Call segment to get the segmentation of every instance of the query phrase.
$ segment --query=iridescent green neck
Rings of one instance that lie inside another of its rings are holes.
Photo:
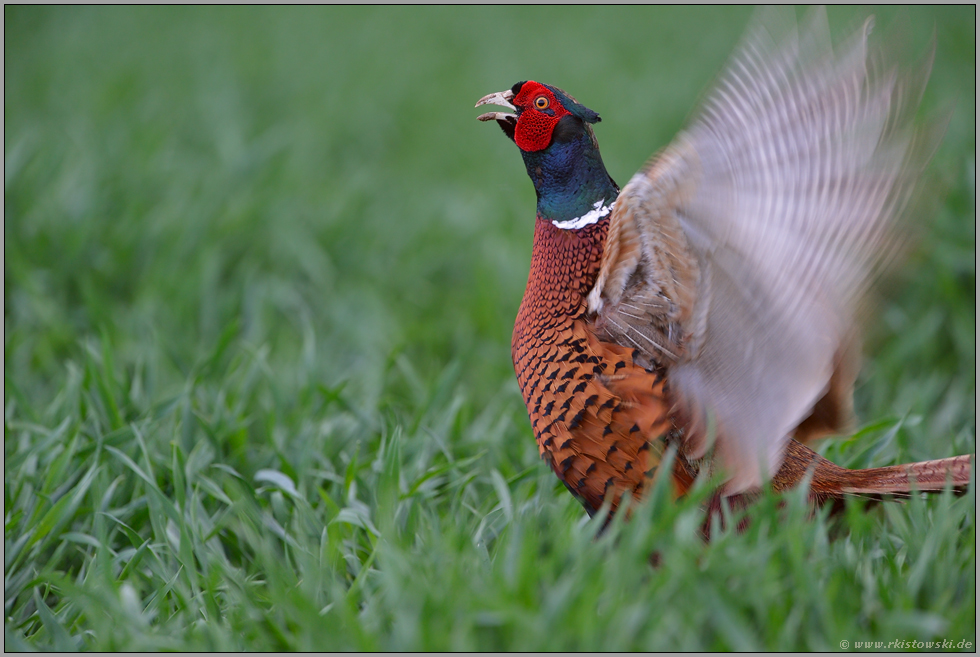
[[[534,184],[537,195],[537,215],[552,221],[561,227],[578,228],[593,223],[605,215],[619,194],[619,188],[606,171],[592,133],[579,123],[583,129],[575,130],[570,137],[562,139],[557,137],[548,148],[537,152],[522,152],[527,171]]]

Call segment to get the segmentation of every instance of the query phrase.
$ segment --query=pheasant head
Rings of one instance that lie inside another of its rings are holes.
[[[489,94],[481,99],[476,106],[491,104],[510,110],[489,112],[477,117],[482,121],[495,120],[508,138],[514,141],[521,151],[528,173],[534,184],[538,200],[538,216],[571,227],[582,227],[607,215],[620,189],[605,170],[597,142],[591,126],[600,121],[600,116],[557,87],[532,81],[522,81],[508,90]]]

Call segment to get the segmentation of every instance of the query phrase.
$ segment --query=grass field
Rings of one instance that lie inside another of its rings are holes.
[[[52,650],[839,650],[843,641],[968,641],[976,648],[976,492],[867,509],[853,503],[841,517],[809,516],[801,494],[759,502],[746,533],[722,533],[707,546],[697,536],[705,490],[675,505],[658,489],[630,521],[602,535],[539,458],[510,364],[509,338],[528,270],[535,197],[515,147],[497,129],[476,121],[475,100],[528,78],[557,84],[603,115],[597,133],[609,171],[621,184],[677,131],[750,19],[749,9],[553,8],[522,9],[5,7],[4,392],[5,648]],[[908,262],[883,287],[856,396],[862,429],[821,449],[843,466],[876,466],[975,451],[975,7],[906,10],[910,47],[922,53],[935,26],[938,46],[923,113],[952,111],[948,132],[927,174],[936,201],[918,221],[920,236]],[[858,15],[835,8],[832,25],[851,26]],[[645,562],[653,549],[663,558],[657,570]],[[883,7],[879,26],[897,13]]]

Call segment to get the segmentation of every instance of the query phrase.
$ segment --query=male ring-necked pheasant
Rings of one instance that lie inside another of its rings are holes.
[[[487,95],[478,102],[507,108],[478,117],[495,121],[518,146],[538,196],[530,276],[511,339],[514,367],[542,457],[591,514],[607,499],[615,508],[624,493],[641,497],[670,443],[679,449],[671,474],[676,494],[683,494],[705,466],[724,474],[720,495],[747,500],[767,479],[777,491],[792,487],[812,471],[811,500],[821,502],[849,495],[879,496],[968,485],[971,456],[853,471],[830,463],[802,444],[810,439],[848,429],[859,346],[855,313],[876,270],[899,243],[897,221],[941,131],[913,129],[912,122],[932,61],[907,69],[869,49],[870,20],[834,54],[830,49],[825,14],[818,10],[798,33],[794,18],[771,12],[756,20],[689,127],[620,190],[603,165],[592,127],[601,118],[559,88],[532,81],[518,82],[509,90]]]

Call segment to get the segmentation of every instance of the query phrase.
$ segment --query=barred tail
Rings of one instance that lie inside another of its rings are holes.
[[[886,467],[847,471],[849,482],[842,487],[841,491],[846,494],[875,494],[908,493],[914,490],[927,491],[942,491],[949,481],[957,491],[965,490],[969,483],[971,474],[971,455],[961,455],[954,457]]]
[[[943,491],[949,483],[955,492],[961,493],[965,492],[971,477],[973,455],[963,455],[941,459],[885,467],[853,470],[837,466],[796,441],[791,441],[788,447],[785,461],[773,481],[774,488],[782,490],[794,487],[811,469],[813,473],[810,488],[815,502],[841,498],[848,495],[875,497],[891,495],[901,496],[917,491]]]

